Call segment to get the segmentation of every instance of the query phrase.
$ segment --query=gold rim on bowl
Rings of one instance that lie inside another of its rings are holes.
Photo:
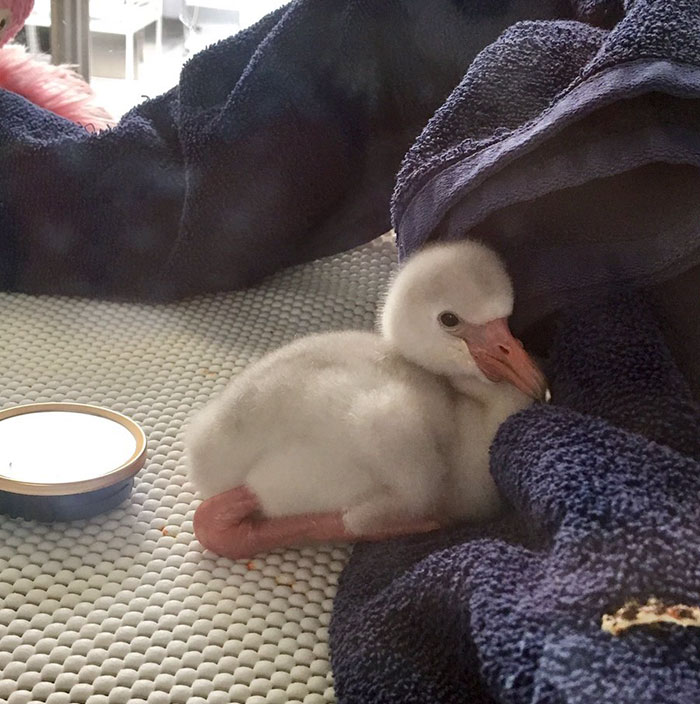
[[[39,496],[53,496],[77,494],[89,492],[114,485],[135,475],[145,464],[147,450],[145,433],[137,423],[121,413],[105,408],[88,404],[64,402],[54,403],[35,403],[16,406],[0,411],[0,422],[11,417],[32,413],[57,411],[81,413],[103,417],[118,423],[129,431],[136,441],[136,449],[130,458],[118,467],[101,476],[84,480],[62,483],[42,483],[24,482],[0,476],[0,490],[16,494]]]

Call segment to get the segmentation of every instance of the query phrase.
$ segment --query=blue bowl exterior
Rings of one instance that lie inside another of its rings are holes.
[[[116,484],[89,492],[69,495],[45,496],[24,495],[0,490],[0,514],[45,522],[62,522],[90,518],[116,508],[130,496],[134,481],[131,477]]]

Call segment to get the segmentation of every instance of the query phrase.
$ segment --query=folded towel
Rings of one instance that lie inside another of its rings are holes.
[[[700,410],[673,362],[649,307],[626,295],[603,304],[573,311],[564,319],[554,345],[551,375],[554,405],[532,407],[505,422],[493,443],[491,468],[497,484],[513,508],[509,516],[487,526],[464,527],[432,535],[356,547],[340,582],[330,633],[336,688],[341,704],[504,702],[516,704],[591,704],[610,701],[620,704],[693,704],[700,690],[700,630],[676,626],[640,627],[617,637],[601,630],[602,615],[614,612],[631,598],[643,602],[653,596],[676,603],[700,605]]]
[[[239,34],[198,54],[184,67],[177,88],[130,111],[113,130],[93,137],[10,93],[0,90],[0,288],[31,292],[160,299],[247,286],[281,267],[352,248],[389,230],[389,200],[401,159],[424,125],[461,78],[475,54],[517,20],[574,16],[567,0],[399,0],[371,2],[364,0],[295,0]]]
[[[700,282],[700,5],[697,0],[626,0],[625,10],[614,0],[579,0],[579,17],[604,23],[621,19],[611,30],[576,21],[518,22],[478,55],[460,83],[425,128],[404,160],[393,198],[393,218],[401,255],[407,256],[428,239],[449,239],[467,236],[486,241],[506,259],[518,294],[513,326],[521,334],[557,310],[586,298],[592,299],[617,286],[655,286],[674,330],[673,350],[700,394],[700,316],[694,315]]]

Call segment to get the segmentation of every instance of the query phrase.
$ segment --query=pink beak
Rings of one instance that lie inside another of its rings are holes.
[[[536,400],[543,401],[547,390],[547,382],[541,371],[524,349],[522,343],[511,334],[506,318],[500,318],[481,325],[467,324],[460,335],[467,345],[473,358],[480,369],[488,379],[495,382],[506,381],[512,384],[521,391]]]

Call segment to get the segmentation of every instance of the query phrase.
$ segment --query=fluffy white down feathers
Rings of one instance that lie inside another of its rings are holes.
[[[488,448],[499,425],[507,416],[531,403],[531,399],[508,382],[493,383],[483,374],[464,340],[450,333],[440,321],[441,314],[448,310],[470,327],[509,317],[513,304],[513,287],[502,263],[492,251],[470,240],[428,247],[410,259],[391,283],[380,317],[380,334],[351,331],[308,336],[275,351],[239,374],[226,390],[192,419],[186,439],[191,481],[205,498],[244,484],[259,497],[263,513],[269,517],[321,512],[341,511],[346,528],[357,536],[379,528],[388,521],[433,516],[445,521],[485,518],[499,509],[498,495],[488,470]]]

